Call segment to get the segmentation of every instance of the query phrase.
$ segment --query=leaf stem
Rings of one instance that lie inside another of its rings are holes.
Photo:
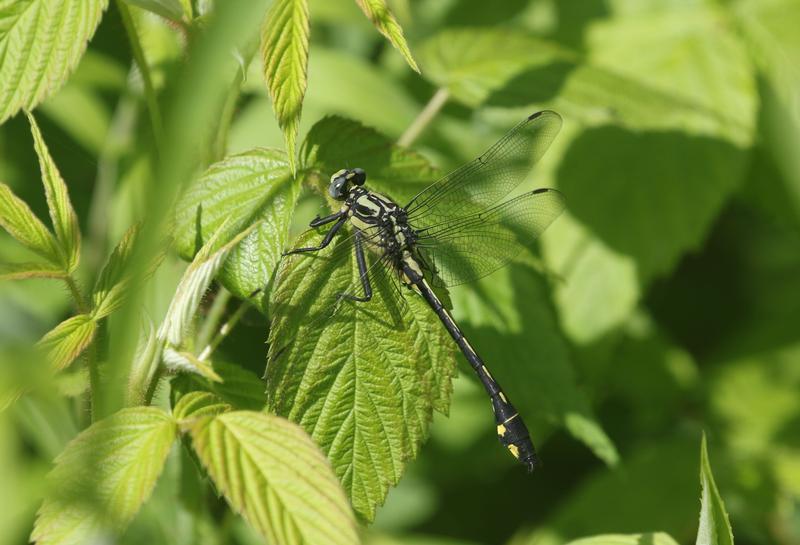
[[[406,147],[413,143],[446,103],[449,98],[449,91],[444,88],[439,88],[415,119],[398,140],[398,145]]]
[[[218,327],[232,294],[223,287],[220,287],[209,310],[206,318],[203,322],[198,333],[196,346],[201,347],[205,347],[209,342],[214,332]]]
[[[79,313],[83,314],[88,312],[89,308],[75,279],[71,274],[67,274],[64,278],[66,284],[69,289]]]
[[[101,407],[102,391],[99,364],[97,360],[97,344],[100,340],[96,337],[88,346],[86,352],[87,365],[89,373],[89,387],[91,406],[91,421],[94,422],[100,419],[103,413]]]
[[[154,87],[149,67],[132,17],[129,9],[125,4],[123,0],[117,0],[117,6],[129,40],[134,59],[141,75],[155,143],[155,147],[157,151],[161,149],[161,144],[163,140],[163,129],[162,120]]]
[[[217,334],[202,350],[197,358],[203,361],[207,360],[245,314],[251,304],[251,297],[242,301],[240,305],[227,321],[221,326]]]

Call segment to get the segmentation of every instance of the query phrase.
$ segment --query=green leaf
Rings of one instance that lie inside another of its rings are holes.
[[[261,51],[264,68],[264,74],[268,89],[272,99],[274,112],[284,135],[291,171],[295,171],[295,145],[303,100],[307,85],[307,74],[309,35],[309,14],[306,0],[275,0],[267,15],[261,36]]]
[[[559,310],[560,321],[566,335],[578,344],[585,344],[595,340],[620,325],[637,306],[641,294],[635,260],[610,248],[574,219],[569,213],[564,213],[548,230],[542,241],[543,252],[551,272],[558,277],[554,284],[554,298]]]
[[[15,2],[4,2],[0,7],[0,124],[21,109],[32,110],[36,105],[62,85],[78,62],[97,26],[107,4],[107,0],[63,0],[55,3],[48,0],[22,0]]]
[[[158,338],[164,340],[173,347],[180,347],[192,323],[198,307],[210,284],[232,250],[259,226],[254,223],[237,234],[229,241],[222,246],[216,249],[218,241],[226,231],[227,222],[223,222],[200,250],[184,273],[168,308],[158,332]]]
[[[37,515],[31,539],[41,545],[83,544],[108,538],[108,532],[120,532],[131,520],[150,495],[177,434],[176,421],[161,410],[150,407],[137,407],[122,410],[94,424],[77,436],[55,460],[55,466],[48,476],[50,489]]]
[[[454,315],[472,344],[484,359],[489,370],[503,387],[512,402],[528,422],[555,422],[564,427],[577,439],[582,441],[601,459],[610,465],[617,464],[619,456],[613,443],[593,416],[586,396],[578,386],[569,349],[558,328],[553,310],[549,303],[545,283],[528,267],[514,264],[468,286],[458,286],[452,289]],[[490,410],[489,401],[485,407]]]
[[[320,173],[321,179],[317,180],[319,191],[326,195],[330,175],[342,168],[361,167],[367,172],[367,182],[371,188],[386,193],[399,203],[404,204],[420,191],[439,177],[439,172],[420,154],[396,145],[382,134],[355,121],[332,115],[317,122],[308,133],[301,149],[301,163],[304,169],[312,169]]]
[[[559,545],[572,539],[577,539],[591,533],[638,533],[643,528],[658,528],[672,535],[686,535],[686,522],[696,515],[695,503],[687,500],[696,490],[696,458],[693,453],[693,442],[680,436],[664,435],[655,440],[626,453],[624,471],[601,471],[582,479],[570,493],[566,501],[557,506],[547,519],[525,538],[514,542],[529,545]],[[598,509],[608,503],[612,497],[614,509]]]
[[[67,187],[50,155],[35,119],[29,112],[27,116],[30,123],[34,141],[34,145],[38,158],[49,211],[57,240],[65,258],[65,269],[67,273],[72,273],[78,265],[80,254],[81,236],[77,216],[71,204]]]
[[[413,57],[403,34],[403,30],[388,7],[385,0],[356,0],[356,2],[373,24],[392,44],[401,54],[412,69],[419,73],[420,71]]]
[[[271,285],[276,266],[287,243],[291,215],[299,193],[299,183],[292,178],[285,154],[276,150],[256,149],[224,159],[213,165],[185,191],[177,206],[175,237],[179,254],[186,259],[191,259],[205,241],[225,223],[225,230],[221,237],[225,240],[255,223],[260,222],[251,234],[232,250],[219,275],[222,284],[239,298],[248,298],[255,290],[267,288]]]
[[[51,264],[59,267],[63,271],[58,245],[54,237],[43,223],[35,216],[26,203],[16,196],[6,184],[0,183],[0,225],[14,238],[23,245],[43,257]]]
[[[424,69],[424,74],[440,87],[447,89],[454,98],[472,107],[478,106],[488,98],[492,92],[505,86],[513,77],[529,67],[544,65],[570,57],[565,50],[551,43],[508,29],[445,29],[425,41],[418,50],[421,65]],[[531,90],[525,89],[531,98]]]
[[[49,278],[62,279],[66,276],[64,271],[59,267],[44,263],[0,263],[0,280],[39,278]]]
[[[173,415],[176,420],[180,421],[184,421],[191,418],[199,418],[209,416],[214,416],[232,410],[232,407],[213,394],[208,392],[194,391],[196,392],[190,392],[180,397],[173,409]]]
[[[234,509],[242,514],[268,543],[321,545],[330,544],[355,544],[359,542],[352,512],[328,462],[315,444],[301,428],[279,417],[257,412],[237,411],[199,420],[189,426],[195,450],[212,479]]]
[[[92,294],[92,314],[96,320],[104,318],[119,308],[124,302],[130,282],[133,276],[130,271],[131,265],[130,260],[140,225],[136,224],[128,229],[109,257],[99,275]]]
[[[211,381],[196,375],[184,375],[172,380],[172,390],[186,393],[192,391],[203,391],[213,394],[229,405],[236,409],[249,410],[262,410],[266,404],[265,383],[254,373],[238,365],[221,360],[215,355],[213,366],[214,371],[221,378],[220,382]]]
[[[328,255],[327,249],[316,258],[283,260],[271,303],[273,317],[269,340],[269,361],[266,370],[268,409],[301,424],[328,455],[358,514],[369,521],[374,517],[376,506],[382,503],[390,486],[398,482],[408,460],[414,458],[428,433],[433,409],[444,410],[448,405],[454,367],[452,342],[436,317],[420,297],[409,297],[406,307],[398,307],[395,293],[385,284],[373,286],[376,291],[368,306],[344,301],[334,318],[328,318],[331,304],[359,276],[353,255],[333,269],[311,265]],[[321,236],[308,232],[296,243],[304,246],[318,243]],[[328,248],[351,243],[344,236]]]
[[[38,344],[47,354],[48,360],[53,368],[60,370],[70,365],[88,346],[94,338],[96,330],[96,322],[89,314],[79,314],[60,323],[52,330],[45,334]]]
[[[701,444],[700,473],[701,489],[702,487],[700,518],[696,545],[733,545],[733,538],[732,531],[725,507],[714,480],[708,455],[706,438],[704,433]]]
[[[626,535],[620,534],[609,534],[590,537],[570,541],[567,545],[670,545],[679,545],[669,534],[658,532],[657,533],[637,534],[630,534]]]
[[[636,261],[638,278],[643,285],[671,271],[683,253],[699,247],[724,204],[744,178],[749,155],[726,141],[674,131],[635,132],[612,126],[588,129],[572,142],[558,171],[559,187],[566,194],[570,213],[616,252],[633,257]],[[679,160],[658,161],[656,169],[654,162],[666,151]],[[603,191],[598,191],[597,174],[603,172]]]
[[[179,0],[125,0],[126,3],[138,7],[174,21],[182,21],[185,15],[192,15],[184,13],[184,7]]]

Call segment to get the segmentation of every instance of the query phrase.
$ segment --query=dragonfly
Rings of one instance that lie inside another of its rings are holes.
[[[367,174],[362,168],[341,169],[331,176],[327,193],[342,206],[335,213],[310,221],[311,229],[331,225],[317,246],[299,247],[286,252],[284,256],[320,252],[347,230],[346,244],[339,240],[334,251],[356,262],[359,276],[353,288],[338,295],[337,303],[347,300],[366,305],[373,299],[374,284],[388,277],[392,279],[401,298],[409,289],[422,298],[437,316],[476,374],[490,398],[500,443],[531,472],[539,461],[529,431],[521,416],[437,294],[438,288],[454,286],[479,279],[501,268],[523,252],[563,211],[565,202],[561,192],[550,188],[540,188],[503,200],[516,189],[534,165],[545,153],[561,128],[562,120],[558,113],[547,110],[532,114],[513,128],[483,154],[423,189],[403,206],[386,196],[371,190],[366,186]],[[335,257],[326,263],[337,263]]]

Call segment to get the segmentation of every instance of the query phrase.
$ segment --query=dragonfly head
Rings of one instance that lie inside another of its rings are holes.
[[[353,185],[360,186],[364,184],[366,180],[366,174],[364,170],[360,168],[342,169],[332,175],[329,187],[329,192],[330,196],[337,200],[346,200]]]

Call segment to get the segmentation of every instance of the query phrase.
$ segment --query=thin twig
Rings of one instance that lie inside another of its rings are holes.
[[[443,107],[449,98],[449,93],[447,89],[443,88],[439,88],[426,105],[398,140],[398,145],[406,147],[412,144]]]
[[[161,149],[160,145],[163,140],[163,128],[161,116],[150,70],[132,17],[128,7],[123,0],[118,0],[117,5],[125,29],[128,36],[134,59],[141,75],[143,84],[145,97],[150,117],[154,138],[156,151]]]
[[[79,313],[83,314],[88,312],[89,308],[75,279],[71,274],[67,274],[64,278],[66,284],[69,289]]]
[[[262,291],[258,290],[249,297],[241,302],[239,306],[231,316],[222,326],[217,334],[208,345],[205,346],[198,356],[198,359],[205,361],[211,356],[216,349],[244,315],[252,303],[252,298]]]
[[[198,332],[197,337],[196,346],[201,347],[205,347],[209,342],[222,319],[228,302],[232,296],[230,292],[223,287],[220,287],[209,310],[206,318],[203,322]]]

